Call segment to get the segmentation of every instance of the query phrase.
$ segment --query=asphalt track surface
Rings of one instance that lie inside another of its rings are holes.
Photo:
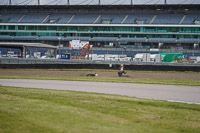
[[[49,80],[45,80],[23,79],[0,79],[0,85],[3,86],[13,86],[17,87],[36,88],[48,89],[63,90],[68,90],[86,92],[91,92],[107,94],[112,94],[128,96],[133,97],[144,98],[162,100],[173,101],[178,102],[191,103],[200,104],[200,86],[191,86],[171,85],[167,85],[147,84],[143,84],[125,83],[121,83],[99,82],[91,82],[75,81],[71,81]]]

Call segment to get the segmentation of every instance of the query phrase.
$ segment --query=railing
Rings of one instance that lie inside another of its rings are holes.
[[[119,48],[112,48],[98,47],[94,47],[90,50],[95,50],[110,51],[133,51],[144,52],[148,52],[152,50],[148,48],[149,49],[141,48],[126,48],[124,49],[123,47]],[[200,53],[200,49],[170,49],[164,48],[166,49],[161,49],[155,48],[159,50],[158,52],[164,53],[162,52],[169,53],[177,52],[192,53]]]
[[[32,59],[14,58],[0,58],[0,64],[117,64],[134,65],[149,65],[166,66],[196,66],[200,67],[200,63],[176,63],[158,62],[143,62],[125,61],[117,61],[99,60],[72,60],[54,59]]]

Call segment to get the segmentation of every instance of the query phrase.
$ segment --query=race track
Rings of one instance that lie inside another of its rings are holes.
[[[155,99],[171,101],[200,104],[200,86],[189,86],[171,85],[167,85],[145,84],[123,83],[96,82],[90,82],[74,81],[70,81],[48,80],[42,80],[22,79],[0,79],[0,85],[3,86],[13,86],[17,87],[36,88],[48,89],[65,90],[79,91],[86,92],[91,92],[109,94],[113,94],[122,95],[141,98]]]

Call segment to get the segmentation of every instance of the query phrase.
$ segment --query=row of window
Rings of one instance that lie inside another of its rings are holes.
[[[159,34],[99,34],[89,33],[85,34],[81,33],[83,34],[73,33],[48,33],[32,32],[0,32],[0,35],[18,36],[40,36],[38,37],[43,36],[51,36],[56,37],[54,36],[72,37],[76,38],[83,37],[114,37],[123,38],[121,37],[130,38],[148,38],[146,39],[151,38],[177,38],[175,39],[184,38],[196,38],[196,39],[200,38],[200,35],[175,35],[163,34],[165,35]]]
[[[92,27],[86,26],[17,26],[9,25],[11,26],[5,25],[1,25],[0,28],[1,31],[17,30],[30,31],[66,31],[71,32],[69,31],[86,32],[148,32],[165,33],[200,33],[200,27],[116,27],[94,26],[90,26]]]

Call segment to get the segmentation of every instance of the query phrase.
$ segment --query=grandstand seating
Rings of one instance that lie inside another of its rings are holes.
[[[144,42],[148,39],[146,38],[127,38],[123,37],[119,39],[121,40],[119,41],[132,42],[134,41],[135,42]]]
[[[0,39],[8,39],[23,40],[58,40],[58,37],[54,37],[50,36],[52,37],[48,36],[40,36],[42,37],[34,36],[14,36],[4,35],[0,35]]]
[[[37,36],[16,36],[15,38],[18,40],[28,40],[37,39]],[[11,36],[11,38],[12,38],[12,37]]]
[[[147,46],[137,45],[120,45],[120,48],[128,48],[141,49],[149,49],[150,47],[151,46]]]
[[[194,24],[195,19],[196,20],[200,20],[200,14],[188,14],[182,23],[183,24]]]
[[[67,23],[72,16],[74,14],[64,14],[62,13],[58,14],[60,13],[57,13],[49,15],[49,17],[43,22],[46,23]]]
[[[98,21],[95,23],[106,23],[103,21],[108,21],[108,23],[113,24],[120,24],[124,18],[125,18],[126,14],[102,14]]]
[[[70,23],[73,24],[90,24],[94,22],[95,20],[99,15],[97,14],[76,14],[74,18],[72,19]]]
[[[182,14],[158,14],[153,23],[154,24],[179,24],[184,15]]]
[[[149,24],[152,19],[154,15],[155,14],[128,14],[128,18],[125,20],[124,24],[131,24],[136,23],[134,24],[140,23],[141,23],[141,22],[145,24]]]
[[[129,14],[121,13],[123,14],[106,13],[99,15],[101,14],[95,13],[88,13],[90,14],[82,13],[73,14],[71,13],[54,13],[49,15],[44,13],[45,14],[33,13],[26,14],[20,13],[22,14],[1,14],[0,17],[0,23],[51,23],[57,23],[82,24],[94,24],[92,23],[101,24],[103,23],[108,24],[122,24],[120,23],[127,24],[150,24],[151,20],[153,24],[180,24],[180,21],[182,25],[183,24],[195,24],[195,20],[199,21],[200,23],[200,14],[187,14],[185,18],[183,19],[184,14],[157,14],[156,17],[154,13],[150,14],[146,13],[140,14],[142,13],[134,14]],[[155,17],[155,20],[152,19]]]
[[[188,38],[181,38],[177,41],[180,43],[200,43],[200,39]]]
[[[22,19],[20,22],[21,23],[40,23],[44,20],[47,15],[48,14],[26,14]]]
[[[56,36],[42,36],[37,39],[39,40],[58,40],[58,37]]]
[[[92,40],[90,41],[103,41],[101,40],[106,41],[117,41],[118,39],[118,37],[94,37],[90,39]]]
[[[12,37],[8,35],[0,35],[0,39],[11,39]]]
[[[153,43],[157,42],[157,43],[161,42],[166,43],[176,43],[176,38],[150,38],[149,37],[148,42],[155,42]]]
[[[82,41],[86,41],[90,40],[90,37],[77,37],[73,36],[75,37],[67,37],[63,39],[69,41],[73,40],[77,40],[77,39]]]
[[[17,23],[19,19],[24,15],[20,14],[3,14],[1,15],[0,16],[0,22],[6,22],[13,23]]]
[[[90,37],[77,37],[73,36],[75,37],[62,37],[61,40],[66,41],[77,40],[77,39],[82,41],[86,41],[90,40]],[[56,41],[58,40],[58,36],[41,36],[36,39],[38,40],[55,40],[53,41],[57,40]],[[35,36],[30,36],[26,37],[25,35],[25,37],[21,36],[23,37],[17,36],[14,38],[19,40],[23,38],[25,39],[29,38],[27,39],[31,38],[29,39],[33,38],[32,39],[37,37]],[[1,35],[0,38],[1,40]]]

